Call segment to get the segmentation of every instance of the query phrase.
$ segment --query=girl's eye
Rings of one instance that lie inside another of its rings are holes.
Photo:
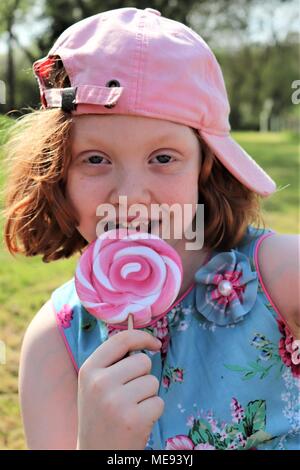
[[[171,159],[174,158],[170,156],[165,154],[162,154],[160,155],[153,157],[158,159],[160,163],[169,163],[170,160],[167,159]]]
[[[92,165],[98,165],[102,163],[105,163],[105,160],[109,163],[105,158],[100,155],[91,155],[87,157],[87,162]],[[159,163],[164,164],[166,164],[170,162],[170,161],[173,157],[170,156],[166,154],[163,154],[153,157],[158,159]]]
[[[87,158],[88,162],[88,163],[95,164],[93,165],[101,163],[103,160],[105,158],[99,155],[92,155]]]

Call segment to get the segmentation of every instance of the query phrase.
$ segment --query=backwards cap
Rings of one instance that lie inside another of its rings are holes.
[[[143,10],[135,8],[121,8],[94,15],[74,24],[63,32],[51,49],[46,57],[37,61],[32,66],[39,83],[43,108],[60,108],[75,115],[86,114],[117,114],[141,116],[168,120],[195,128],[223,165],[245,186],[263,196],[267,196],[276,190],[276,184],[254,160],[230,136],[229,114],[230,108],[221,69],[212,51],[202,38],[190,28],[179,22],[163,17],[159,11],[148,8]],[[58,57],[61,59],[70,81],[70,88],[48,88],[47,78]]]

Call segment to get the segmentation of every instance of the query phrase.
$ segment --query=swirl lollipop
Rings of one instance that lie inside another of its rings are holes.
[[[79,260],[75,276],[75,285],[78,296],[84,307],[94,316],[121,329],[126,329],[131,320],[135,328],[142,328],[150,325],[166,314],[168,309],[176,299],[182,282],[182,266],[180,257],[174,249],[158,236],[145,232],[123,229],[115,229],[104,233],[89,246]]]

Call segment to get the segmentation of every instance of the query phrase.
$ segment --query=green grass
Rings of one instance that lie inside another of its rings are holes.
[[[24,449],[25,445],[18,400],[18,388],[17,379],[20,347],[27,325],[42,305],[49,297],[53,290],[73,276],[77,258],[46,264],[42,262],[40,257],[30,258],[19,256],[13,257],[5,251],[2,243],[0,251],[0,340],[6,344],[6,364],[0,364],[0,449]],[[252,132],[233,133],[236,139],[276,181],[279,187],[289,186],[264,201],[265,218],[268,225],[280,233],[295,233],[299,231],[298,213],[299,195],[298,191],[299,181],[299,143],[295,135],[287,133],[280,133],[260,134]],[[8,125],[10,121],[0,116],[0,145],[4,140],[6,132],[1,130]],[[3,183],[3,174],[0,166],[0,190]],[[2,233],[3,223],[0,219],[0,229]]]
[[[233,136],[239,143],[275,181],[277,185],[277,191],[263,201],[263,212],[267,225],[271,227],[279,233],[299,233],[299,189],[300,185],[299,172],[299,156],[300,152],[299,143],[299,137],[294,133],[285,132],[279,133],[236,132],[235,132]]]

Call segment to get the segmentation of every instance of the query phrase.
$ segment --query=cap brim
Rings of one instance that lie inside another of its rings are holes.
[[[244,185],[255,192],[265,197],[273,193],[276,189],[276,184],[270,177],[252,158],[237,142],[232,139],[230,135],[224,136],[209,134],[199,129],[198,132],[203,139],[208,145],[216,156],[227,169],[231,173]]]

